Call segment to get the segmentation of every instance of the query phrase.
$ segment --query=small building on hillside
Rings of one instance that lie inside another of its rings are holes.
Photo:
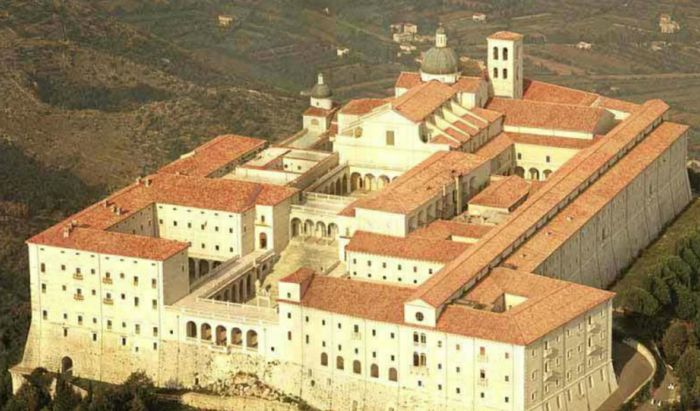
[[[659,23],[660,31],[665,34],[673,34],[679,31],[681,27],[679,23],[672,19],[671,15],[667,14],[662,14],[659,19]]]
[[[576,48],[580,50],[588,51],[592,50],[593,45],[592,44],[587,42],[582,41],[578,43],[577,42]]]
[[[475,22],[486,22],[487,18],[487,15],[483,13],[474,13],[472,17],[472,20]]]
[[[336,50],[337,56],[340,57],[344,57],[348,55],[349,55],[350,49],[345,47],[337,47]]]
[[[234,20],[234,16],[230,15],[223,15],[223,14],[218,16],[218,24],[220,27],[227,28],[231,26],[233,24]]]

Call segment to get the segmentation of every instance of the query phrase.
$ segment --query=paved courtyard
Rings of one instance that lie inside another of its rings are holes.
[[[619,386],[617,390],[602,404],[598,411],[617,411],[626,398],[632,394],[648,377],[653,371],[652,367],[642,355],[632,348],[620,342],[613,341],[613,363],[614,369]]]

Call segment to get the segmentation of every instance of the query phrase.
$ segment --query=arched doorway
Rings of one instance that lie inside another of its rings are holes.
[[[326,231],[326,227],[324,223],[320,221],[316,223],[316,236],[320,238],[321,238],[325,237]]]
[[[529,171],[529,175],[531,180],[539,180],[539,171],[535,168],[531,168]]]
[[[309,220],[306,220],[304,224],[304,235],[308,237],[308,236],[312,236],[314,231],[314,225],[313,221]]]
[[[342,195],[342,192],[341,181],[339,178],[335,183],[335,194],[338,195]]]
[[[73,361],[70,357],[66,356],[62,358],[61,363],[61,374],[68,376],[72,376],[73,370]]]
[[[526,177],[525,176],[525,172],[524,168],[517,166],[519,167],[515,167],[514,172],[514,174],[522,178]]]
[[[199,276],[201,277],[205,275],[209,272],[209,262],[206,260],[200,260],[199,263]]]
[[[359,190],[363,188],[363,184],[362,179],[360,173],[355,172],[351,174],[351,187],[352,191],[354,191]]]
[[[207,341],[211,341],[212,337],[211,332],[211,327],[208,323],[204,323],[201,325],[201,329],[200,336],[201,334],[201,339]]]
[[[259,234],[259,248],[265,250],[263,249],[267,249],[268,244],[267,239],[267,234],[263,232]]]
[[[293,238],[298,237],[301,233],[301,220],[297,218],[293,218],[291,222],[291,234]]]
[[[549,178],[549,177],[552,173],[552,171],[548,169],[543,171],[543,176],[545,180]]]
[[[334,223],[330,223],[328,226],[328,234],[327,234],[329,238],[334,239],[336,238],[338,232],[338,228],[336,224]]]
[[[347,175],[343,175],[342,180],[342,187],[341,194],[347,194],[348,186],[348,179]]]
[[[390,181],[389,177],[383,175],[379,177],[378,184],[378,188],[381,189],[390,183]]]
[[[376,189],[376,185],[375,178],[372,174],[366,174],[365,177],[364,189],[368,191],[371,191]]]

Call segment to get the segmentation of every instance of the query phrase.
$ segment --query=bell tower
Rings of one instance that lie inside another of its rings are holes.
[[[523,92],[523,35],[517,33],[502,31],[491,35],[487,39],[488,66],[489,76],[493,89],[494,95],[498,97],[507,97],[517,99],[522,98]]]

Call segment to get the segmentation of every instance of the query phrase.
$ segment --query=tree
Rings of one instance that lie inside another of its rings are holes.
[[[696,376],[700,376],[700,351],[696,346],[689,345],[685,350],[678,361],[678,365],[676,369],[676,372],[682,384],[690,387],[690,385],[695,383]]]
[[[671,364],[675,366],[678,360],[685,350],[688,343],[688,333],[685,325],[679,322],[674,322],[667,329],[662,339],[662,347],[667,361]]]
[[[81,398],[79,394],[75,392],[72,386],[63,374],[58,374],[56,381],[56,387],[53,402],[53,411],[73,411],[81,403]]]
[[[650,282],[649,289],[651,293],[657,300],[662,306],[667,306],[672,303],[672,299],[671,292],[667,283],[658,275],[652,275],[650,278]]]
[[[42,368],[37,368],[27,377],[27,381],[21,386],[17,393],[7,404],[4,411],[39,411],[50,405],[51,400],[48,388],[50,384],[51,378],[47,371]]]
[[[677,283],[673,289],[674,293],[674,306],[675,314],[681,319],[688,320],[694,317],[696,312],[696,302],[693,295],[689,289]]]
[[[635,286],[623,291],[620,296],[624,307],[629,310],[642,315],[649,316],[656,314],[659,309],[659,303],[650,293],[643,289]]]
[[[686,287],[692,287],[693,270],[684,260],[677,256],[671,256],[665,259],[665,264],[675,275],[678,280]]]
[[[686,247],[681,250],[680,257],[692,268],[694,273],[692,285],[693,289],[698,289],[699,283],[700,265],[700,260],[690,248]]]

